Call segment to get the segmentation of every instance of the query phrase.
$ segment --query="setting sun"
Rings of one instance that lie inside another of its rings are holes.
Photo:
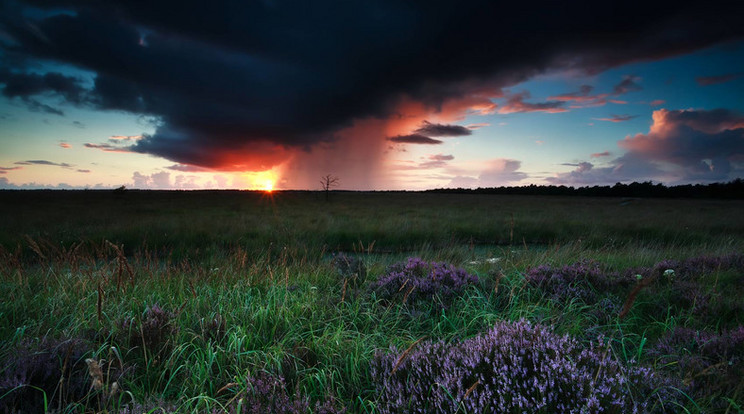
[[[263,190],[266,192],[272,192],[274,188],[274,184],[273,181],[269,180],[267,180],[264,185]]]

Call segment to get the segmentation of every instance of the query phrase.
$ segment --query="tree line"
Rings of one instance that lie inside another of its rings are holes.
[[[744,180],[738,178],[732,181],[724,183],[690,184],[667,186],[649,181],[641,182],[633,182],[629,184],[617,183],[611,186],[593,186],[575,187],[562,185],[558,186],[552,185],[539,185],[495,187],[469,189],[465,188],[445,188],[426,190],[426,192],[438,193],[520,195],[548,195],[604,197],[684,198],[744,199]]]

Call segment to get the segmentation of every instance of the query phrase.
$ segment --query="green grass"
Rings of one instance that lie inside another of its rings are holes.
[[[609,271],[652,265],[662,260],[744,253],[744,202],[733,201],[641,199],[629,204],[610,198],[566,198],[404,193],[332,193],[330,203],[316,193],[192,192],[36,192],[0,192],[0,291],[8,300],[0,301],[0,339],[0,361],[10,357],[17,344],[45,336],[87,338],[91,346],[88,357],[120,360],[130,370],[119,385],[125,392],[119,400],[155,401],[180,407],[181,412],[204,411],[229,402],[249,386],[249,377],[262,370],[284,376],[291,391],[319,401],[330,394],[351,412],[375,412],[378,396],[367,368],[375,353],[394,345],[403,350],[420,338],[453,341],[474,336],[501,320],[529,319],[583,339],[602,334],[611,339],[613,354],[620,360],[654,365],[646,350],[677,325],[712,330],[741,326],[743,315],[724,311],[741,305],[742,275],[735,271],[717,271],[697,281],[725,304],[713,315],[698,315],[671,305],[661,313],[656,302],[673,303],[672,290],[642,291],[626,319],[598,322],[590,305],[577,301],[558,304],[525,284],[524,274],[529,268],[545,264],[557,266],[592,258]],[[390,265],[411,256],[452,263],[482,277],[479,285],[468,288],[446,311],[433,306],[413,310],[403,303],[384,303],[365,287]],[[154,303],[173,313],[177,333],[159,350],[146,350],[129,343],[120,326],[128,318],[137,322]],[[353,252],[365,262],[369,276],[357,289],[346,288],[330,263],[331,252]],[[734,413],[744,404],[744,391],[689,400],[684,407],[690,412],[709,412],[722,405]],[[214,337],[208,328],[213,320],[224,321],[224,331]],[[71,404],[67,412],[86,412],[93,403]],[[109,410],[122,403],[108,402]],[[113,246],[123,246],[122,257]],[[50,396],[49,407],[58,403]]]

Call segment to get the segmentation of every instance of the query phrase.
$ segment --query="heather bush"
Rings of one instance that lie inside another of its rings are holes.
[[[205,341],[219,344],[223,344],[227,335],[227,319],[218,312],[211,315],[207,318],[203,318],[199,320],[199,330]]]
[[[604,294],[608,292],[626,291],[635,281],[635,277],[602,270],[597,262],[584,260],[573,264],[560,267],[555,267],[548,265],[539,266],[528,270],[525,276],[528,283],[548,296],[552,300],[563,303],[576,299],[580,300],[587,304],[594,304],[605,298]]]
[[[322,402],[317,402],[311,412],[310,399],[300,394],[291,395],[282,377],[273,375],[263,371],[254,376],[249,376],[247,380],[248,386],[243,395],[228,408],[230,413],[239,414],[262,414],[266,413],[279,414],[312,413],[321,414],[340,414],[345,413],[345,409],[336,407],[332,399],[328,398]]]
[[[376,293],[378,298],[388,301],[392,301],[399,297],[402,302],[414,304],[421,303],[433,303],[442,308],[447,308],[454,298],[463,292],[467,286],[476,284],[479,280],[477,276],[469,274],[464,270],[445,263],[427,262],[419,258],[409,258],[407,262],[396,264],[392,266],[372,284],[372,288]]]
[[[120,339],[131,348],[141,349],[150,358],[158,356],[162,353],[167,352],[173,345],[172,341],[174,337],[179,331],[179,327],[175,320],[176,316],[173,312],[161,308],[157,303],[146,309],[143,315],[138,319],[129,317],[123,320],[120,325]]]
[[[720,256],[702,256],[681,260],[663,260],[650,267],[643,267],[628,269],[623,273],[627,276],[635,274],[640,274],[646,277],[658,277],[661,282],[669,283],[673,283],[678,280],[689,281],[696,281],[699,277],[710,274],[717,271],[725,271],[729,270],[744,271],[744,255],[735,254]],[[673,272],[668,273],[669,269]]]
[[[90,344],[80,339],[74,338],[56,339],[45,338],[37,342],[23,340],[11,349],[2,359],[2,371],[0,371],[0,412],[6,413],[21,412],[44,412],[44,397],[49,405],[62,406],[85,399],[91,386],[91,381],[84,358],[85,354],[90,351]]]
[[[684,327],[678,327],[671,331],[649,350],[649,354],[657,359],[657,366],[667,371],[671,371],[681,378],[684,384],[692,394],[698,397],[715,394],[735,394],[744,392],[744,384],[742,380],[744,376],[744,326],[739,326],[734,329],[718,334],[702,330],[696,330]]]
[[[108,412],[114,412],[118,414],[168,414],[178,412],[178,407],[174,405],[161,400],[153,400],[142,403],[134,402],[122,405],[118,410],[110,411]]]
[[[331,262],[341,280],[348,280],[352,287],[356,287],[366,279],[367,271],[365,266],[362,260],[356,257],[341,253],[334,254]]]
[[[372,361],[371,374],[380,396],[378,406],[380,413],[453,413],[459,410],[469,413],[520,413],[524,412],[559,413],[599,412],[618,413],[646,412],[651,410],[652,395],[665,381],[649,369],[637,366],[623,366],[613,358],[608,346],[601,341],[587,347],[568,336],[559,336],[546,327],[522,321],[516,322],[501,322],[484,334],[457,343],[423,342],[403,351],[393,347],[387,352],[378,352]],[[654,397],[663,400],[674,399],[668,395]]]

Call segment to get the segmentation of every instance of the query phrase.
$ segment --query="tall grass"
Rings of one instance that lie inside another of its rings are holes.
[[[376,352],[393,346],[404,351],[422,338],[455,343],[487,331],[498,322],[524,320],[547,325],[588,343],[601,334],[609,340],[613,357],[625,364],[642,364],[668,372],[648,350],[679,326],[719,333],[742,324],[741,269],[722,269],[690,279],[719,306],[701,311],[677,300],[680,284],[659,282],[638,291],[624,318],[603,314],[599,305],[578,300],[558,301],[528,283],[528,270],[541,265],[564,266],[586,259],[597,261],[608,274],[673,259],[743,253],[744,223],[738,201],[642,200],[622,207],[618,200],[423,194],[333,194],[330,203],[312,192],[265,195],[244,192],[190,193],[130,192],[118,198],[109,193],[1,193],[0,209],[5,231],[0,237],[0,289],[8,300],[0,301],[0,339],[0,361],[17,361],[17,349],[42,338],[78,338],[88,345],[85,358],[115,362],[105,380],[109,394],[114,380],[120,390],[113,396],[96,389],[83,399],[64,401],[70,412],[118,409],[134,405],[205,412],[249,399],[251,380],[261,373],[284,378],[287,393],[317,402],[329,401],[352,412],[375,412],[381,397],[368,368]],[[480,279],[444,308],[433,303],[380,299],[369,285],[391,265],[413,256],[463,267]],[[741,387],[731,386],[714,395],[692,395],[681,405],[691,412],[734,410],[743,404]],[[366,279],[351,284],[333,268],[332,253],[344,250],[366,266]],[[167,313],[168,324],[145,325],[155,305]],[[52,397],[48,404],[63,404],[53,384],[30,384]],[[143,340],[147,325],[164,337],[156,346]],[[617,300],[625,300],[631,291],[616,292]],[[0,381],[14,367],[9,364],[0,373]]]

